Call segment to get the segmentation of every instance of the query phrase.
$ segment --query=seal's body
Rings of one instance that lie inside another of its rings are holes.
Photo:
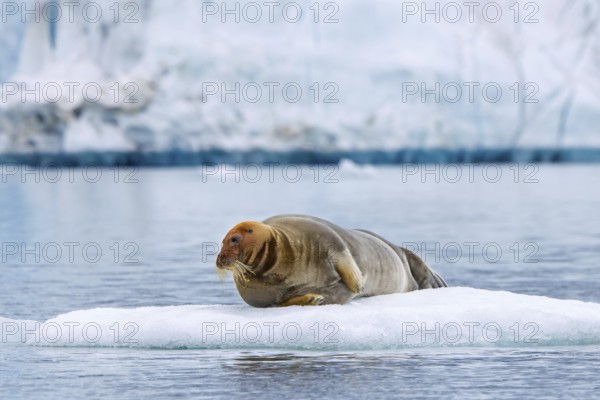
[[[446,287],[446,283],[416,255],[408,250],[394,245],[374,234],[365,230],[344,229],[322,219],[300,215],[283,215],[270,218],[262,222],[244,222],[237,225],[226,235],[221,252],[217,259],[217,267],[232,270],[239,294],[249,304],[256,307],[299,305],[343,304],[357,297],[406,292],[420,289]]]

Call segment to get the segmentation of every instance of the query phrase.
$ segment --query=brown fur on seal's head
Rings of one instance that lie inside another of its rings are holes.
[[[274,239],[274,234],[272,228],[260,222],[246,221],[238,224],[231,229],[226,235],[222,242],[222,248],[217,258],[217,268],[231,270],[235,278],[244,278],[246,273],[256,274],[255,268],[267,262],[268,250],[268,246]]]

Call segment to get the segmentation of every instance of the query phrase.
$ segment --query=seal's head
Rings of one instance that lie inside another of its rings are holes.
[[[244,277],[245,272],[255,273],[252,270],[264,261],[264,256],[268,251],[268,245],[273,239],[273,232],[272,228],[265,224],[257,222],[242,222],[233,227],[226,235],[222,243],[222,247],[216,262],[218,268],[232,271],[235,277],[239,276]]]

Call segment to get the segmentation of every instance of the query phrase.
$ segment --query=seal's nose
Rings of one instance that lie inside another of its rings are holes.
[[[216,263],[217,267],[222,268],[223,268],[230,263],[230,260],[226,259],[228,258],[223,255],[223,252],[220,252],[217,257]]]

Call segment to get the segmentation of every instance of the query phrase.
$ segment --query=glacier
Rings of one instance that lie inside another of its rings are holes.
[[[348,0],[340,3],[281,2],[271,21],[264,8],[259,22],[252,22],[254,14],[243,8],[249,3],[183,0],[175,4],[151,0],[125,2],[81,0],[70,19],[63,4],[61,19],[34,18],[20,10],[3,11],[0,113],[0,153],[22,154],[43,153],[51,154],[112,153],[148,154],[166,152],[242,152],[256,149],[269,152],[344,152],[350,159],[354,153],[391,149],[457,149],[600,148],[600,72],[600,4],[595,0],[516,3],[508,0],[497,1],[503,16],[497,23],[481,11],[491,2],[484,1],[473,13],[473,22],[463,3]],[[291,4],[302,10],[302,17],[292,22],[279,11]],[[81,10],[93,2],[103,13],[91,23]],[[32,9],[62,2],[46,0],[16,4]],[[454,23],[453,4],[461,6],[462,18]],[[223,9],[234,10],[237,3],[240,15],[223,13]],[[426,13],[437,6],[441,17]],[[502,96],[493,95],[499,87]],[[293,94],[300,87],[301,97]]]

